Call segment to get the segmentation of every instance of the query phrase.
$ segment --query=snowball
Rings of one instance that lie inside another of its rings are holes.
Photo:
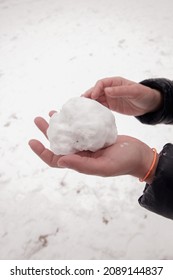
[[[63,155],[75,153],[79,151],[89,150],[94,152],[100,149],[111,145],[116,142],[117,134],[117,130],[115,122],[115,118],[112,112],[107,108],[96,101],[88,98],[82,97],[76,97],[71,99],[66,103],[64,104],[60,113],[55,113],[50,119],[49,128],[48,126],[47,135],[50,142],[50,148],[55,154],[59,155]]]

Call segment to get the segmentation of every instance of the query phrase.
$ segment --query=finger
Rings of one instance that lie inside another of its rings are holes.
[[[49,126],[47,122],[44,118],[40,117],[36,117],[34,121],[36,125],[39,129],[45,136],[47,139],[47,130]]]
[[[46,148],[44,146],[40,141],[33,139],[29,141],[29,145],[35,154],[38,154],[36,155],[42,159],[45,163],[51,167],[57,167],[57,162],[60,158],[62,156],[58,156],[53,153],[53,152]]]
[[[103,95],[99,97],[96,101],[102,104],[103,106],[108,107],[108,105],[105,98],[105,95]],[[87,96],[89,97],[84,96],[82,97],[89,98],[91,97]]]
[[[53,114],[57,113],[57,111],[53,110],[49,112],[49,113],[50,118]]]
[[[93,99],[97,99],[103,95],[105,94],[104,89],[107,87],[111,87],[113,84],[113,79],[116,79],[111,77],[109,78],[105,78],[98,81],[97,82],[95,85],[91,94],[91,98]]]
[[[119,77],[108,77],[110,78],[105,78],[100,80],[96,82],[95,86],[90,89],[84,93],[84,96],[87,97],[94,99],[98,99],[99,97],[104,95],[105,93],[104,91],[106,87],[118,86],[122,86],[124,82],[125,83],[131,84],[131,81],[129,81],[123,78]]]
[[[94,87],[91,88],[81,95],[81,97],[84,97],[91,98],[92,90],[93,92]]]
[[[104,85],[102,81],[98,81],[95,86],[91,94],[91,98],[95,100],[96,100],[102,96],[104,95]]]
[[[106,79],[102,79],[96,82],[95,86],[86,91],[82,96],[89,98],[96,99],[97,99],[102,96],[104,95],[104,89],[105,87],[109,87],[112,86],[113,82],[112,79],[114,78],[104,78]]]
[[[109,87],[105,88],[105,94],[109,97],[116,98],[120,97],[124,97],[124,98],[126,97],[133,98],[137,95],[135,94],[139,94],[139,89],[136,85],[132,85],[130,86],[121,86]]]
[[[96,101],[103,105],[104,106],[109,108],[109,106],[105,97],[105,95],[100,97],[96,100]]]
[[[102,96],[104,95],[104,89],[101,88],[100,81],[96,83],[95,87],[93,87],[87,91],[82,95],[80,96],[82,96],[93,99],[97,99]]]
[[[93,175],[103,176],[104,172],[104,163],[99,159],[77,155],[78,154],[74,154],[72,155],[62,156],[58,161],[57,165],[60,167],[64,167],[69,168],[84,174]]]

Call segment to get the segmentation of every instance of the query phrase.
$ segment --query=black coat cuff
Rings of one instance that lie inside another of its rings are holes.
[[[141,116],[137,116],[136,118],[141,122],[146,124],[150,124],[152,125],[162,123],[169,124],[173,123],[173,82],[167,79],[161,78],[157,78],[159,79],[151,79],[145,80],[139,83],[141,84],[157,90],[160,91],[163,96],[163,106],[158,111],[150,113],[145,114]]]
[[[157,168],[152,184],[146,184],[143,195],[138,200],[140,205],[145,208],[151,211],[168,218],[173,219],[173,144],[168,143],[164,146],[162,151],[161,151]]]

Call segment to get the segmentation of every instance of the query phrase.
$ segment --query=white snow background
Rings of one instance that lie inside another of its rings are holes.
[[[173,259],[173,245],[172,241],[173,227],[172,221],[145,210],[138,205],[138,198],[142,193],[145,184],[141,183],[135,178],[127,176],[111,178],[104,178],[84,175],[68,170],[51,169],[35,156],[28,146],[28,139],[33,138],[39,139],[48,146],[47,142],[34,125],[33,120],[35,116],[41,115],[48,119],[48,112],[53,109],[59,109],[69,98],[80,95],[86,90],[95,84],[98,79],[111,76],[121,76],[138,82],[146,78],[157,77],[172,78],[173,68],[173,21],[172,16],[173,2],[169,0],[62,0],[0,0],[0,7],[0,259]],[[165,143],[173,141],[173,127],[164,125],[151,126],[143,125],[134,118],[115,113],[119,134],[127,134],[138,138],[160,151]]]

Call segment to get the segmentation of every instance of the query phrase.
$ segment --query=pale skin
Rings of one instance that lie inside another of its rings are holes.
[[[109,78],[105,78],[98,81],[95,86],[85,92],[83,96],[96,100],[107,107],[113,111],[119,112],[119,113],[128,115],[137,116],[142,115],[149,112],[155,111],[161,106],[162,102],[162,98],[160,92],[132,81],[119,77],[111,77]]]
[[[47,164],[52,167],[73,169],[81,173],[106,177],[124,175],[131,175],[142,179],[148,171],[153,160],[153,151],[149,146],[137,139],[129,136],[119,135],[115,144],[111,146],[95,152],[86,151],[64,156],[58,156],[48,149],[39,141],[34,139],[29,141],[29,144],[32,150]],[[113,77],[99,80],[95,86],[82,95],[85,97],[94,99],[114,111],[124,114],[136,116],[146,114],[144,113],[155,111],[161,106],[162,101],[161,94],[157,91],[131,81],[118,77]],[[39,130],[47,137],[46,131],[47,133],[48,124],[46,120],[41,117],[36,117],[35,123]],[[157,155],[156,163],[149,177],[145,180],[147,183],[151,183],[158,163],[158,153]],[[54,112],[53,110],[49,115],[51,116]]]

